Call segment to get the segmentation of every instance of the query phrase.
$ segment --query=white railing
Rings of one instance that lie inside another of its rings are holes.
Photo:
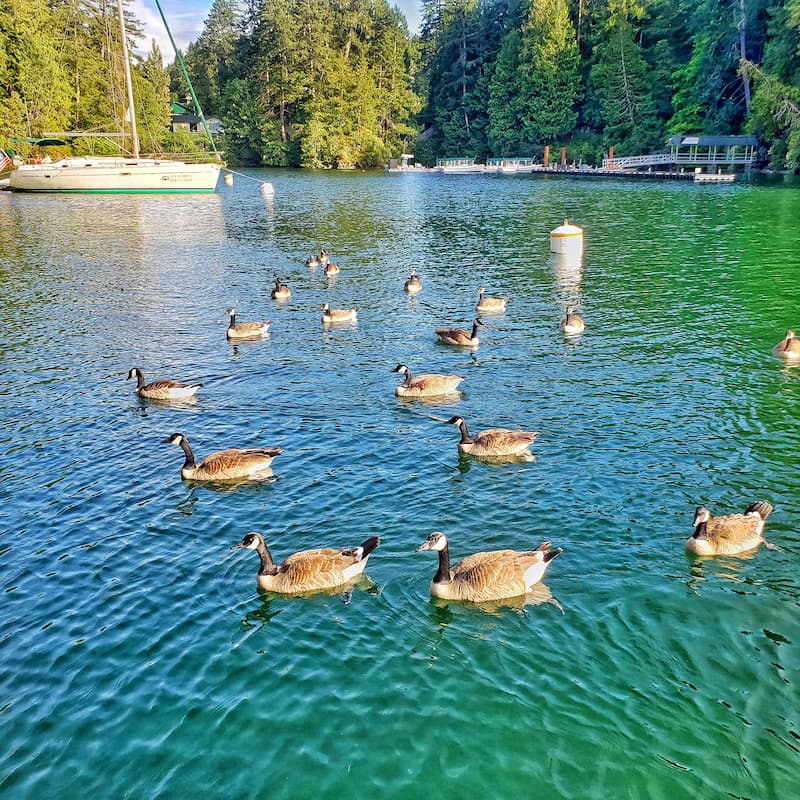
[[[613,170],[618,169],[628,169],[646,166],[651,166],[671,164],[696,165],[717,165],[752,164],[754,157],[754,153],[742,153],[731,155],[718,152],[714,153],[693,154],[689,153],[659,153],[610,159],[604,158],[602,164],[603,169]]]

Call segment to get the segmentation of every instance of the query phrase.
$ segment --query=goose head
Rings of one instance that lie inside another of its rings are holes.
[[[257,533],[247,533],[241,541],[235,544],[230,547],[232,550],[241,548],[253,550],[258,550],[260,546],[264,543],[263,537]]]
[[[695,527],[702,523],[707,522],[711,519],[711,515],[709,510],[705,506],[701,505],[696,508],[694,519],[693,522],[693,526]]]
[[[142,374],[140,369],[136,367],[130,369],[126,379],[137,378]]]
[[[322,304],[321,309],[323,312],[328,313],[330,312],[330,307],[329,303],[326,303]]]
[[[233,317],[237,314],[235,308],[231,307],[230,307],[225,312],[227,316]]]
[[[425,542],[418,547],[416,552],[429,551],[433,551],[440,552],[445,550],[448,546],[448,540],[444,533],[437,531],[435,531],[430,533]]]
[[[172,435],[162,440],[162,443],[168,443],[173,444],[177,446],[181,446],[185,440],[185,437],[180,433],[173,433]]]
[[[456,426],[460,426],[464,424],[465,420],[460,415],[455,415],[446,421],[445,424],[450,424]]]
[[[404,364],[398,364],[395,368],[390,371],[396,373],[407,375],[410,371],[408,367]]]

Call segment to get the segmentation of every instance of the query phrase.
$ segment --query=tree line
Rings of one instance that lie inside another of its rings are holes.
[[[402,13],[385,0],[214,0],[199,38],[182,55],[202,109],[222,121],[225,133],[219,145],[231,164],[326,168],[375,167],[401,152],[413,152],[422,164],[446,156],[540,156],[545,145],[566,146],[569,160],[597,163],[611,145],[618,156],[661,150],[668,134],[755,134],[765,142],[772,167],[796,169],[800,164],[800,0],[423,0],[420,34],[411,35]],[[115,6],[103,0],[0,0],[0,146],[12,138],[60,130],[123,129],[126,114]],[[201,146],[186,133],[169,131],[169,98],[185,98],[188,89],[175,63],[165,66],[154,42],[148,54],[133,58],[135,94],[144,150],[152,152]],[[92,138],[72,142],[73,153],[114,147]],[[141,36],[141,26],[128,9],[126,14],[129,36]]]

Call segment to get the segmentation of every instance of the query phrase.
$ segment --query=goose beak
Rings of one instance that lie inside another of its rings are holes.
[[[171,439],[172,438],[168,437],[161,440],[161,443],[171,443]]]
[[[238,543],[231,545],[229,549],[232,550],[240,549],[244,547],[245,546],[241,543],[243,542],[238,542]]]
[[[418,552],[427,551],[431,549],[430,545],[428,541],[425,541],[417,548],[415,552]]]

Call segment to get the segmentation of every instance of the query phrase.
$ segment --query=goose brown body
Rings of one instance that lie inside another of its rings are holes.
[[[161,379],[145,384],[142,371],[134,366],[129,372],[126,379],[137,378],[137,386],[134,392],[143,398],[158,400],[180,400],[193,397],[203,383],[187,384],[168,379]]]
[[[436,329],[435,333],[439,340],[447,344],[462,346],[469,346],[474,347],[479,344],[479,339],[477,335],[478,327],[483,324],[480,318],[476,318],[472,328],[471,333],[459,328],[444,328]]]
[[[712,517],[708,509],[704,506],[697,507],[693,524],[695,529],[692,535],[686,542],[686,550],[702,556],[735,554],[751,550],[763,543],[773,549],[764,539],[763,532],[765,521],[774,508],[768,502],[760,501],[751,504],[743,513],[717,517]]]
[[[249,533],[231,549],[243,548],[257,551],[262,562],[257,577],[258,586],[263,590],[286,594],[306,593],[345,586],[354,582],[364,571],[370,554],[377,548],[380,542],[379,537],[370,537],[357,547],[340,550],[324,548],[301,551],[290,556],[276,565],[262,536],[256,533]]]
[[[337,263],[328,262],[325,266],[324,270],[324,274],[327,276],[336,275],[340,273],[340,269]]]
[[[793,330],[788,330],[785,338],[773,348],[773,353],[777,356],[793,361],[800,360],[800,341]]]
[[[311,254],[305,261],[305,265],[308,267],[315,267],[319,265],[319,260],[315,254]]]
[[[485,289],[482,285],[479,289],[479,297],[476,309],[479,313],[494,312],[504,312],[509,299],[505,297],[493,297],[485,295]]]
[[[328,303],[322,304],[322,322],[326,324],[341,322],[353,322],[357,321],[357,313],[361,309],[357,306],[351,309],[332,309]]]
[[[441,599],[477,602],[485,602],[523,595],[543,577],[551,560],[562,552],[561,548],[553,550],[550,542],[544,542],[532,551],[501,550],[476,553],[465,558],[451,569],[448,539],[443,533],[436,531],[430,534],[425,542],[417,548],[417,552],[432,550],[438,552],[439,560],[438,569],[430,585],[430,594]]]
[[[326,251],[322,249],[317,258],[319,264],[323,266],[327,265],[330,261],[329,257]]]
[[[236,322],[236,312],[234,308],[230,308],[225,312],[230,318],[229,326],[227,330],[227,335],[228,339],[244,339],[261,337],[268,335],[271,321],[257,322],[252,321],[240,322]]]
[[[476,456],[510,456],[524,454],[539,435],[539,431],[527,431],[501,428],[484,430],[472,436],[469,433],[465,420],[459,416],[454,416],[445,422],[459,427],[461,434],[461,438],[457,446],[460,452]]]
[[[463,376],[448,374],[423,374],[413,377],[408,366],[399,363],[392,371],[405,375],[405,380],[395,388],[395,394],[400,397],[421,397],[445,395],[457,391],[459,384],[464,380]]]
[[[291,291],[288,285],[281,283],[281,278],[275,275],[275,285],[271,292],[271,298],[281,300],[291,298]]]
[[[560,324],[561,330],[566,334],[575,334],[583,332],[585,329],[585,322],[580,314],[569,308]]]
[[[407,293],[412,294],[419,293],[422,289],[422,285],[420,280],[415,271],[416,270],[411,269],[409,278],[404,282],[404,289]]]
[[[274,458],[283,452],[280,447],[273,447],[242,449],[227,449],[209,454],[198,465],[186,437],[180,433],[175,433],[163,440],[163,443],[171,443],[181,447],[184,452],[185,460],[181,470],[181,475],[184,479],[200,481],[222,481],[258,478],[268,470]]]

